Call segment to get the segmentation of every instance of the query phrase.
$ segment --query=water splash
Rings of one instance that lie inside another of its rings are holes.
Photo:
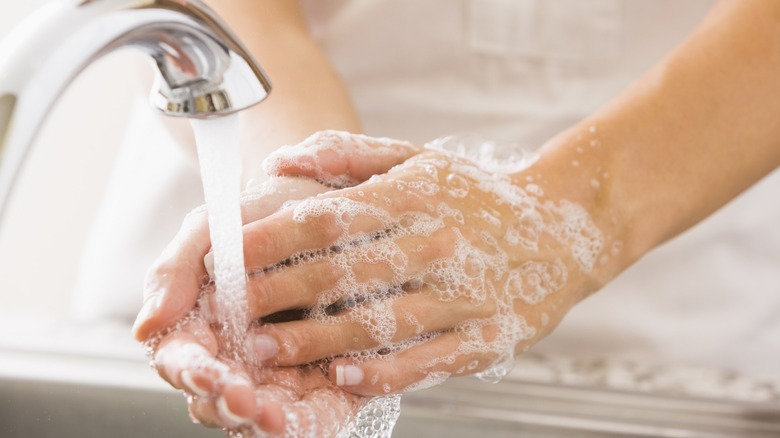
[[[390,438],[393,430],[400,414],[400,409],[401,395],[391,395],[389,396],[372,398],[357,414],[349,425],[337,435],[337,438]]]

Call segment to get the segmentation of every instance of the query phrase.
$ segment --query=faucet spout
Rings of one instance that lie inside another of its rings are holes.
[[[151,95],[151,104],[163,113],[173,116],[195,118],[219,117],[245,109],[263,100],[271,90],[270,82],[258,64],[214,12],[199,0],[59,0],[51,3],[33,15],[5,38],[0,45],[0,217],[30,145],[51,107],[71,81],[93,61],[110,52],[125,47],[137,48],[148,54],[156,66],[156,79]]]

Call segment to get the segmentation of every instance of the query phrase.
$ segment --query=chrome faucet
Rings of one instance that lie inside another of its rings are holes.
[[[74,77],[96,59],[119,48],[134,47],[147,53],[157,65],[156,79],[151,95],[151,104],[167,115],[194,118],[207,118],[227,115],[249,107],[263,100],[270,91],[270,82],[257,63],[218,17],[199,0],[58,0],[51,3],[26,20],[0,43],[0,218],[28,150],[42,122],[54,103]]]

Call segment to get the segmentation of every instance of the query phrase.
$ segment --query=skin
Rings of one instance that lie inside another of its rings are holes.
[[[298,1],[250,0],[228,0],[206,1],[208,5],[224,19],[262,66],[272,81],[272,91],[268,98],[260,104],[241,112],[241,139],[245,179],[263,180],[268,178],[261,168],[262,160],[281,145],[298,143],[314,132],[326,129],[338,129],[353,132],[362,132],[361,124],[352,104],[348,91],[318,45],[310,37]]]
[[[603,109],[547,142],[534,166],[508,176],[521,189],[531,181],[544,190],[539,200],[555,204],[566,201],[579,205],[604,236],[605,246],[595,266],[582,268],[567,246],[548,238],[536,251],[503,248],[509,256],[508,269],[519,269],[527,260],[562,261],[569,275],[565,286],[534,306],[502,293],[483,293],[487,300],[448,300],[436,294],[430,282],[402,296],[385,299],[400,322],[410,313],[436,336],[385,359],[355,362],[342,357],[330,362],[328,372],[313,373],[297,367],[299,388],[326,393],[334,411],[348,415],[364,400],[344,394],[368,395],[400,391],[421,378],[421,370],[467,374],[485,369],[496,357],[496,352],[458,352],[460,330],[469,321],[487,321],[507,304],[537,331],[516,341],[515,350],[520,352],[546,335],[572,306],[595,291],[649,251],[703,219],[780,165],[780,125],[774,120],[780,111],[780,20],[780,3],[757,0],[729,0],[719,3],[695,33],[642,78]],[[236,376],[252,376],[252,361],[229,363],[215,359],[219,352],[218,340],[208,322],[200,327],[183,326],[167,334],[156,350],[161,375],[178,389],[206,394],[190,406],[194,416],[210,426],[231,425],[218,410],[218,397],[225,397],[228,406],[262,430],[280,434],[285,427],[281,412],[294,402],[274,396],[273,378],[232,385],[210,372],[226,365]],[[272,167],[277,174],[323,178],[322,170],[331,175],[346,175],[361,185],[321,195],[316,202],[336,198],[372,203],[373,195],[391,200],[394,215],[417,210],[423,193],[394,190],[398,183],[428,181],[442,187],[453,167],[440,171],[434,181],[421,170],[429,159],[439,159],[451,164],[458,158],[397,143],[397,154],[381,155],[385,142],[359,139],[377,152],[378,158],[347,153],[344,159],[330,151],[304,147],[292,153],[293,159]],[[191,219],[172,246],[148,274],[147,303],[134,329],[137,339],[146,341],[194,308],[205,272],[202,260],[210,245],[202,219]],[[305,320],[252,327],[252,338],[265,341],[257,359],[278,374],[311,361],[381,344],[359,325]],[[261,214],[245,216],[245,256],[249,271],[276,263],[302,251],[329,247],[341,237],[342,229],[328,215],[297,222],[290,210],[273,213],[267,207]],[[250,313],[260,318],[286,308],[315,307],[342,275],[331,256],[266,275],[250,277]],[[467,230],[488,229],[479,219],[479,209],[488,206],[498,211],[503,225],[519,221],[491,193],[473,189],[466,198],[456,201],[441,192],[427,201],[454,204],[464,213],[466,225],[447,224],[432,237],[409,234],[394,242],[410,259],[401,276],[368,266],[356,267],[364,276],[391,282],[413,277],[451,249],[454,228]],[[364,376],[379,376],[377,384],[367,377],[355,384],[338,386],[338,365],[358,366]],[[170,359],[193,344],[213,366],[191,367],[186,360]],[[409,338],[417,333],[400,323],[389,343]],[[381,225],[369,219],[354,225],[363,231],[381,230]],[[487,323],[483,334],[487,343],[501,330]],[[320,153],[321,169],[314,171],[304,165]],[[193,388],[181,380],[188,372],[201,388]],[[502,278],[484,288],[502,291]],[[348,150],[357,143],[348,139],[339,146]],[[480,239],[466,235],[466,240],[478,248]],[[505,229],[490,230],[501,242]],[[441,357],[454,357],[454,361],[430,364]],[[459,373],[460,369],[476,360],[478,366]],[[332,422],[333,415],[324,417],[323,426]],[[607,250],[619,241],[620,251]],[[355,131],[356,127],[326,126]],[[306,390],[295,401],[306,401]]]

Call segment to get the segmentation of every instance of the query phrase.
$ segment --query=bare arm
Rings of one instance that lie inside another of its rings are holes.
[[[614,259],[597,274],[604,282],[648,251],[703,219],[780,165],[780,3],[761,0],[725,0],[718,4],[694,34],[651,71],[604,109],[553,139],[544,146],[541,160],[531,171],[544,179],[547,193],[554,197],[576,199],[586,205],[605,229],[609,230],[625,244],[623,256]]]
[[[266,71],[272,81],[273,89],[270,95],[264,102],[242,113],[242,137],[245,178],[257,178],[265,175],[260,166],[263,159],[272,151],[284,144],[295,144],[317,131],[325,129],[337,129],[358,132],[362,129],[345,87],[325,56],[310,36],[299,3],[293,0],[208,0],[209,5],[228,23]]]
[[[395,168],[385,176],[330,196],[362,198],[377,193],[414,212],[415,206],[407,202],[412,195],[426,199],[428,205],[446,202],[463,213],[466,225],[456,226],[468,230],[491,230],[489,224],[479,222],[479,204],[502,214],[492,239],[501,244],[510,262],[498,281],[480,297],[501,304],[512,300],[511,292],[532,290],[509,282],[514,271],[523,279],[527,261],[555,266],[557,258],[564,261],[565,278],[556,292],[538,301],[514,300],[514,312],[538,331],[515,344],[520,352],[545,336],[575,303],[592,293],[647,252],[703,219],[780,165],[780,3],[761,0],[724,0],[715,8],[695,33],[648,73],[606,107],[549,141],[542,149],[540,160],[528,169],[511,176],[514,187],[526,188],[530,181],[543,190],[528,191],[514,200],[497,199],[512,190],[504,186],[499,194],[472,188],[466,199],[451,201],[444,189],[436,195],[408,191],[387,196],[383,182],[430,183],[445,187],[452,177],[469,181],[475,170],[459,175],[455,167],[442,166],[435,177],[420,176],[418,163],[429,166],[449,160],[443,157],[427,161],[424,153]],[[514,202],[547,222],[540,225],[541,235],[560,228],[577,237],[597,235],[577,222],[565,222],[565,214],[540,210],[537,206],[575,204],[583,208],[605,239],[592,266],[580,262],[566,238],[538,240],[536,246],[518,246],[510,243],[505,230],[509,224],[523,224],[521,217],[506,207]],[[361,331],[350,327],[333,332],[327,324],[309,321],[295,325],[276,324],[266,330],[284,343],[305,337],[308,342],[279,352],[274,363],[294,365],[344,353],[344,340],[350,340]],[[360,363],[364,375],[380,375],[377,381],[399,391],[422,376],[420,369],[400,360],[386,360]],[[446,321],[418,319],[427,330],[434,323],[456,330],[462,323],[485,317],[475,307],[467,316],[454,316]],[[407,357],[448,357],[449,352],[430,343],[417,346]],[[283,237],[285,246],[273,259],[283,259],[311,242]],[[359,394],[382,394],[382,386],[360,381],[345,388]],[[436,241],[436,234],[425,243],[435,250],[432,260],[446,255],[447,239]],[[281,174],[308,174],[305,170],[283,164],[274,169]],[[398,316],[415,309],[398,301],[394,308]],[[451,366],[422,371],[457,372],[460,357]],[[428,269],[433,261],[425,258],[409,271]],[[289,219],[277,215],[279,229],[293,226]],[[317,148],[286,152],[287,163],[291,153],[318,154]],[[443,300],[433,314],[443,314],[450,303]],[[354,169],[369,163],[356,156],[350,168]],[[271,228],[270,221],[256,226],[257,234]],[[498,272],[498,265],[490,261],[483,264]],[[273,282],[288,275],[280,271]],[[484,359],[474,371],[491,362]],[[553,280],[556,270],[545,273]],[[273,305],[285,306],[283,298]],[[323,236],[322,247],[330,243]],[[310,296],[319,296],[316,287]],[[471,242],[479,247],[479,237]],[[478,178],[471,187],[479,187]]]

